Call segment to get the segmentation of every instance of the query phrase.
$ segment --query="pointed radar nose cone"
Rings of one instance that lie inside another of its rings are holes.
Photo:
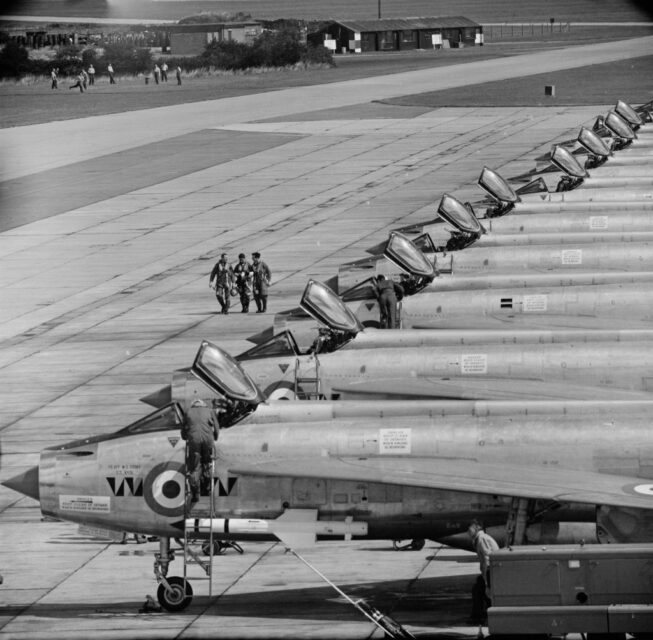
[[[170,384],[158,390],[139,399],[140,401],[151,406],[158,409],[164,407],[172,402],[172,390]]]
[[[39,485],[39,467],[36,466],[29,469],[25,472],[1,483],[5,486],[13,490],[28,496],[38,501],[40,500]]]

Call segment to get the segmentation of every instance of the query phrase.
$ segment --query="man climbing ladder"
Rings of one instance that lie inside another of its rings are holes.
[[[186,419],[182,429],[182,437],[186,442],[186,470],[191,495],[190,504],[198,502],[201,493],[209,493],[212,477],[212,462],[215,452],[215,442],[218,437],[218,431],[219,425],[218,418],[213,408],[208,406],[202,399],[195,399],[186,413]]]

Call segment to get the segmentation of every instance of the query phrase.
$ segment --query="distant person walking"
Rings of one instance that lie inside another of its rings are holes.
[[[253,272],[252,266],[246,261],[246,257],[244,253],[239,254],[239,261],[233,268],[234,279],[236,288],[239,294],[242,307],[241,312],[247,314],[249,310],[251,287]]]
[[[89,85],[94,85],[95,72],[94,65],[90,64],[87,72],[89,77]]]
[[[397,302],[403,298],[404,292],[403,288],[392,280],[388,280],[382,273],[377,276],[375,285],[380,311],[380,322],[381,328],[390,329],[396,328],[397,310]]]
[[[116,84],[115,78],[114,75],[114,71],[113,67],[111,63],[109,63],[107,67],[107,71],[109,76],[109,80],[110,84]]]
[[[164,61],[161,66],[161,79],[164,83],[168,81],[167,70],[168,72],[168,66]]]
[[[89,76],[86,71],[87,70],[82,69],[81,73],[83,80],[83,84],[84,90],[86,90],[89,82]]]
[[[154,72],[154,76],[155,84],[159,85],[160,80],[160,75],[161,71],[159,66],[157,65],[159,64],[155,64],[153,74]]]
[[[77,88],[77,86],[80,90],[80,93],[83,93],[84,91],[83,83],[84,81],[83,75],[81,73],[76,76],[75,80],[76,80],[74,84],[70,86],[69,85],[69,89]]]
[[[57,71],[59,71],[55,68],[51,68],[51,89],[58,89],[58,76]]]
[[[178,66],[176,68],[176,77],[178,86],[181,86],[182,84],[182,73],[181,68],[182,67]]]
[[[215,290],[216,298],[221,306],[221,314],[228,314],[230,305],[231,289],[233,285],[233,271],[227,260],[227,254],[223,253],[211,272],[210,277],[209,286]],[[215,286],[213,283],[215,280]]]
[[[253,295],[257,308],[257,313],[261,313],[266,312],[267,308],[268,288],[271,281],[271,272],[266,263],[260,260],[261,256],[259,252],[252,253],[253,285]]]

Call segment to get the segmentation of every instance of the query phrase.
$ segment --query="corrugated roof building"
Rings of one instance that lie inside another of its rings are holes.
[[[309,41],[315,44],[322,44],[337,52],[397,51],[415,49],[429,49],[441,47],[463,47],[483,44],[483,33],[481,25],[465,17],[436,17],[396,18],[369,20],[341,20],[330,22],[319,30],[308,35]]]

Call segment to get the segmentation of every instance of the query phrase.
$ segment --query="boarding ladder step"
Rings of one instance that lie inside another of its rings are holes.
[[[198,580],[209,580],[209,597],[212,597],[212,590],[213,558],[215,554],[214,535],[211,529],[208,535],[195,532],[194,528],[184,526],[183,551],[184,568],[183,573],[184,580],[190,580],[189,569],[193,566],[199,566],[202,570],[201,574],[192,576],[193,581]],[[190,493],[190,484],[187,477],[186,486],[186,496],[184,512],[184,520],[203,518],[215,519],[214,485],[215,469],[215,460],[212,458],[209,488],[208,495],[200,495],[199,501],[193,504],[188,498]]]
[[[295,379],[294,389],[295,397],[299,399],[321,399],[320,363],[316,353],[313,357],[314,361],[314,372],[310,371],[309,375],[300,375],[301,364],[299,358],[295,359],[295,364],[294,381]]]

